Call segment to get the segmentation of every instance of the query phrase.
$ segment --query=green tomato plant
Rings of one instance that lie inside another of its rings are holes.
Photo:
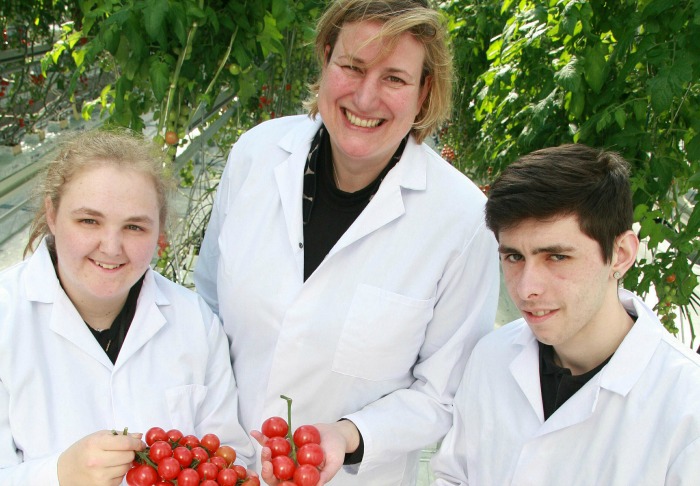
[[[696,199],[700,184],[700,53],[696,44],[700,34],[700,2],[687,0],[622,0],[614,2],[574,0],[516,0],[469,2],[455,0],[444,5],[450,10],[469,13],[472,24],[453,30],[458,72],[463,73],[453,121],[441,140],[455,153],[455,163],[479,181],[487,193],[489,181],[519,156],[539,148],[574,142],[615,150],[632,164],[632,181],[636,224],[649,253],[625,276],[624,285],[643,296],[654,290],[659,300],[656,310],[670,332],[679,332],[674,323],[679,311],[690,320],[689,308],[698,306],[698,275],[693,271],[700,257],[700,206]],[[482,68],[476,72],[463,68],[472,65]]]

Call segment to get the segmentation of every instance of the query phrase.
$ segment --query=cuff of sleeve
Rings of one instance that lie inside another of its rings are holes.
[[[354,452],[350,453],[346,453],[343,464],[345,466],[357,465],[362,461],[364,454],[364,441],[361,433],[358,428],[359,440],[359,444],[357,448]],[[346,418],[342,418],[338,421],[350,420]]]

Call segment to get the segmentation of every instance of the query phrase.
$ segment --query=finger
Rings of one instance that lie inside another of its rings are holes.
[[[262,446],[264,446],[268,440],[269,439],[260,432],[256,430],[251,430],[250,435],[254,438],[255,438],[258,443]]]
[[[271,486],[275,486],[279,484],[279,481],[274,476],[273,471],[273,467],[271,462],[267,461],[262,463],[261,472],[261,476],[263,480],[267,484]]]
[[[268,447],[263,447],[261,451],[261,460],[263,463],[266,462],[270,462],[272,458],[272,453],[270,448]]]

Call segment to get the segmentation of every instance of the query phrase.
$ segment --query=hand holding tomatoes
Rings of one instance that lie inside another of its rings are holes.
[[[60,484],[93,484],[98,485],[109,484],[114,477],[115,470],[123,475],[127,473],[135,456],[135,451],[141,451],[145,447],[141,440],[141,434],[123,434],[115,435],[110,431],[104,430],[89,435],[79,440],[60,455],[58,462],[58,476]]]
[[[303,425],[296,429],[292,435],[291,425],[291,399],[281,396],[287,401],[289,422],[280,417],[271,417],[262,422],[261,433],[254,430],[252,434],[264,448],[261,454],[263,479],[269,484],[274,485],[316,486],[320,482],[321,475],[319,468],[323,466],[324,458],[324,452],[320,445],[321,441],[321,435],[318,429],[312,425]]]

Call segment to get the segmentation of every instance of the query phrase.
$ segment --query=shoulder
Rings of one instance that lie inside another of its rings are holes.
[[[178,318],[187,316],[191,319],[197,317],[207,324],[211,322],[214,316],[213,312],[200,295],[194,291],[170,280],[152,269],[149,269],[154,281],[160,295],[157,300],[167,304],[168,307],[172,308]]]

